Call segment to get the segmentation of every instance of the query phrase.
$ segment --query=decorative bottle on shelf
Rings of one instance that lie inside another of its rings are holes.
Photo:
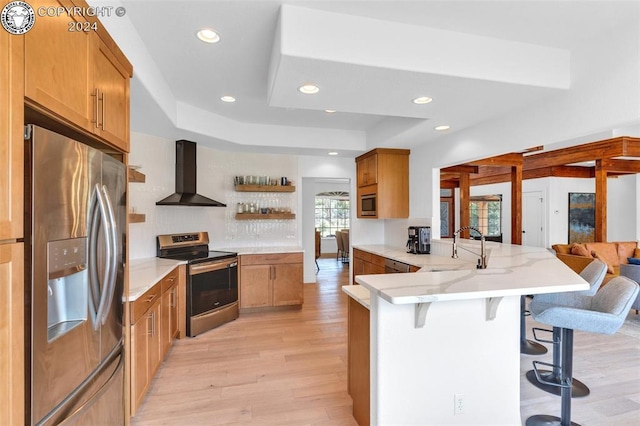
[[[243,214],[244,212],[244,208],[243,203],[238,202],[237,205],[237,213],[239,214]]]

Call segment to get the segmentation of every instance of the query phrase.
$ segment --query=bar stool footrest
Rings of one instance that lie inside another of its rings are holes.
[[[526,426],[562,426],[561,420],[559,417],[548,415],[535,415],[528,418],[525,423]],[[581,426],[577,423],[571,421],[570,424],[572,426]]]
[[[559,343],[559,341],[553,340],[546,340],[538,337],[536,333],[536,331],[540,331],[549,333],[553,333],[553,330],[535,327],[533,327],[532,330],[534,338],[537,342],[555,344]]]
[[[557,396],[561,396],[561,388],[556,380],[558,379],[553,375],[552,371],[546,370],[539,370],[539,374],[547,381],[551,381],[555,384],[551,385],[543,384],[537,380],[534,370],[529,370],[525,375],[528,381],[539,389],[546,392]],[[574,378],[572,380],[573,387],[572,388],[572,398],[579,398],[587,396],[590,394],[590,390],[586,384]]]

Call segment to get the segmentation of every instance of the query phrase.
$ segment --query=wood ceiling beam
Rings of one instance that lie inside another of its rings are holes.
[[[460,176],[460,174],[458,173],[442,173],[441,171],[440,176],[440,181],[457,180],[455,181],[459,180]]]
[[[526,149],[520,152],[521,153],[529,153],[538,151],[542,151],[544,148],[543,144],[539,146],[537,146]]]
[[[444,173],[464,173],[475,174],[479,173],[479,168],[478,166],[468,165],[462,164],[464,165],[453,166],[441,169],[441,174]]]
[[[506,154],[487,158],[467,163],[471,165],[490,166],[514,166],[523,164],[523,155],[520,153],[510,153]]]
[[[557,166],[553,167],[545,167],[537,169],[523,171],[523,180],[548,177],[586,178],[593,178],[595,175],[595,169],[592,167],[568,166]],[[472,186],[509,182],[511,178],[511,172],[503,172],[498,174],[482,175],[472,178],[471,183]]]
[[[601,167],[609,173],[640,173],[640,161],[636,160],[629,160],[607,159],[603,159],[601,163]]]
[[[527,156],[524,159],[524,170],[528,170],[552,166],[559,166],[576,163],[601,159],[608,159],[625,156],[636,157],[640,157],[640,138],[619,137],[597,142],[560,149]]]
[[[456,181],[452,180],[449,180],[445,181],[441,181],[440,186],[441,189],[454,189],[459,187],[459,183],[456,179]]]

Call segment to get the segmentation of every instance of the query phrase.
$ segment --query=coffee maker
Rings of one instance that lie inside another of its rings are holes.
[[[430,254],[430,249],[431,231],[429,226],[408,226],[408,231],[407,252],[415,254]]]

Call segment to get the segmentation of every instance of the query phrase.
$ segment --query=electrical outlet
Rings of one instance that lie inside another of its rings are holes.
[[[462,394],[454,394],[454,415],[457,415],[464,414],[464,395]]]

